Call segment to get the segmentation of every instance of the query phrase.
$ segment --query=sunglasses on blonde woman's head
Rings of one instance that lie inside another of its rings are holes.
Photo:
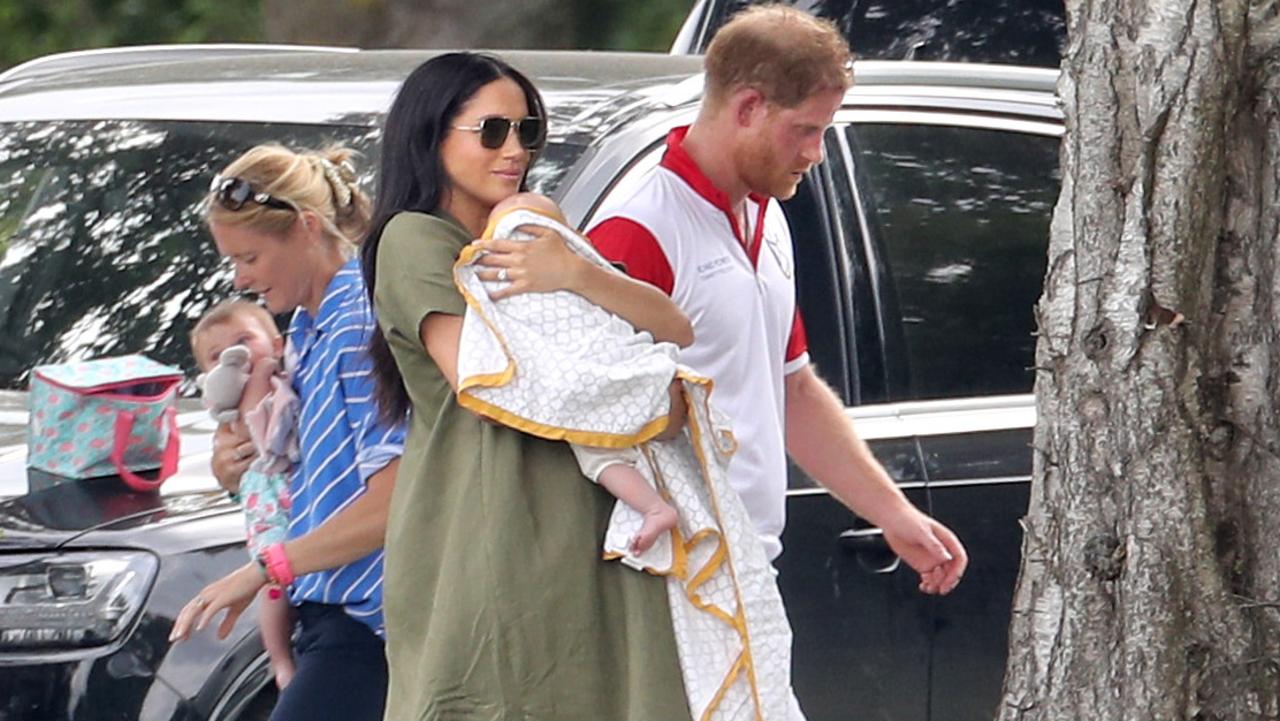
[[[249,182],[239,177],[229,177],[215,176],[210,186],[210,191],[214,200],[223,208],[230,211],[239,211],[246,203],[251,201],[263,206],[285,210],[297,210],[297,206],[286,200],[255,190]]]
[[[535,150],[541,148],[545,141],[543,118],[530,116],[515,121],[502,117],[488,117],[481,120],[474,126],[452,126],[457,130],[463,130],[478,133],[481,145],[487,149],[498,149],[504,145],[513,127],[520,145],[527,150]]]

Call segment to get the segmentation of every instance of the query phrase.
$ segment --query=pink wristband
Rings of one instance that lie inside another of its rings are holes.
[[[283,543],[277,543],[267,546],[263,553],[267,574],[271,581],[282,587],[287,587],[294,582],[295,577],[284,549]]]

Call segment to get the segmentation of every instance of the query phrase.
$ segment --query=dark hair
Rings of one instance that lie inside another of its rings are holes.
[[[381,157],[375,208],[368,232],[360,247],[362,270],[371,304],[376,290],[376,264],[381,235],[387,222],[398,213],[409,211],[431,213],[439,209],[448,183],[440,153],[441,143],[464,104],[483,86],[505,77],[517,83],[525,93],[530,116],[546,118],[543,102],[537,90],[529,79],[502,60],[491,55],[469,52],[455,52],[441,55],[422,63],[403,82],[385,120],[381,143]],[[370,338],[369,349],[377,385],[376,399],[383,418],[394,422],[403,418],[411,406],[403,380],[379,325]]]

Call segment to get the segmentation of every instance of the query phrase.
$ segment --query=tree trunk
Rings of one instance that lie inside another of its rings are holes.
[[[1280,550],[1280,404],[1271,368],[1280,369],[1280,290],[1276,246],[1280,215],[1280,79],[1277,62],[1280,30],[1276,0],[1067,0],[1069,41],[1060,84],[1067,129],[1062,152],[1063,187],[1052,225],[1046,285],[1036,313],[1039,327],[1034,483],[1024,536],[1022,573],[1015,598],[1001,720],[1277,719],[1280,715]]]

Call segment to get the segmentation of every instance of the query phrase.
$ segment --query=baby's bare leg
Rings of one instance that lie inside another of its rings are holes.
[[[631,543],[631,552],[642,553],[650,548],[661,534],[674,528],[678,520],[678,514],[645,479],[637,469],[625,463],[613,463],[604,468],[598,476],[598,482],[617,498],[643,515],[643,522],[641,528]]]
[[[296,668],[292,654],[291,639],[294,619],[291,605],[277,588],[269,587],[260,592],[258,621],[260,632],[278,688],[283,689],[292,679]]]

